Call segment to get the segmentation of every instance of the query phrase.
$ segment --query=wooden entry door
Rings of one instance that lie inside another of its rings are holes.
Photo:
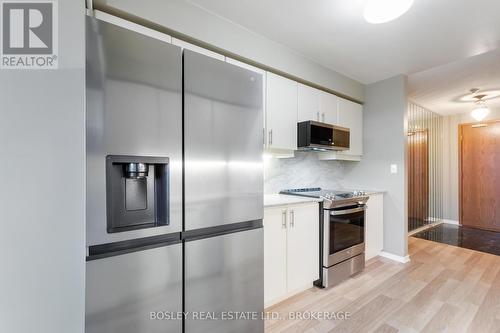
[[[408,135],[408,175],[409,179],[408,186],[408,217],[410,221],[410,224],[414,224],[417,227],[422,226],[429,216],[429,169],[428,146],[428,132],[426,131],[421,131],[413,132]]]
[[[460,125],[459,131],[460,149],[460,220],[462,225],[477,228],[496,231],[500,231],[500,121],[488,122],[478,126],[469,124]]]

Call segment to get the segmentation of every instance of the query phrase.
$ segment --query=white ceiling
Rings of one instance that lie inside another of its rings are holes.
[[[409,93],[410,99],[422,106],[436,112],[444,115],[469,112],[475,105],[471,102],[463,101],[462,98],[467,95],[471,88],[479,88],[483,91],[494,90],[500,90],[500,50],[495,50],[487,53],[441,66],[412,75],[408,76]],[[500,109],[500,98],[495,98],[487,101],[487,105],[491,108]]]
[[[363,7],[365,0],[187,0],[191,4],[197,6],[284,45],[325,66],[359,81],[363,83],[371,83],[400,74],[411,74],[500,48],[500,0],[416,0],[409,12],[395,21],[378,25],[367,24],[363,18]]]

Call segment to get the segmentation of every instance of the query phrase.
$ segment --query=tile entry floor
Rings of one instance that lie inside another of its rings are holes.
[[[441,224],[437,226],[426,230],[412,236],[418,238],[419,238],[460,247],[474,250],[493,254],[500,255],[500,233],[498,232],[488,231],[477,229],[448,224]]]

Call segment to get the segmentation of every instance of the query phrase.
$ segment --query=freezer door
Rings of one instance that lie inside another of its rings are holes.
[[[184,50],[184,93],[185,187],[185,229],[189,230],[214,226],[262,219],[263,209],[263,176],[262,145],[263,140],[262,117],[262,75],[194,52]]]
[[[180,232],[182,228],[182,56],[180,48],[158,40],[88,16],[86,28],[86,140],[87,156],[86,160],[87,242],[88,246],[176,232]],[[169,185],[168,192],[169,224],[160,227],[113,233],[107,233],[106,208],[106,159],[107,155],[147,156],[168,158]]]
[[[185,247],[185,310],[188,314],[185,324],[185,333],[235,333],[255,333],[264,332],[264,322],[260,319],[264,307],[263,276],[263,228],[186,242]],[[258,318],[246,317],[240,320],[231,320],[229,316],[237,312],[250,312]],[[200,317],[205,313],[215,314],[218,320],[214,318]],[[221,317],[225,315],[225,320]]]
[[[151,318],[151,312],[176,313],[182,311],[182,244],[175,244],[167,246],[100,259],[87,261],[86,268],[86,333],[131,333],[146,332],[151,333],[182,332],[182,319],[174,320],[167,320],[162,314],[155,316],[164,320]]]

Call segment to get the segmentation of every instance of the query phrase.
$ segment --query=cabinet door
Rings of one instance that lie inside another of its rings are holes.
[[[267,146],[274,149],[297,150],[297,82],[285,78],[268,72],[267,77],[266,112]]]
[[[341,98],[339,99],[338,120],[338,126],[346,127],[350,129],[350,149],[347,151],[341,153],[351,155],[363,155],[362,137],[363,133],[363,116],[362,105]]]
[[[311,120],[316,121],[321,121],[320,102],[320,93],[322,92],[317,89],[307,86],[303,84],[298,84],[298,122],[309,121]]]
[[[304,205],[296,206],[288,208],[288,214],[289,218],[288,222],[287,245],[287,285],[289,293],[303,289],[308,286],[312,286],[314,281],[319,278],[319,211],[318,204]]]
[[[267,307],[275,301],[286,294],[287,290],[286,273],[286,240],[287,210],[283,208],[268,208],[264,210],[264,296],[264,302]]]
[[[217,53],[189,43],[182,40],[172,37],[172,44],[176,45],[182,48],[188,49],[201,54],[223,61],[225,61],[225,56]]]
[[[332,94],[322,91],[320,98],[321,120],[324,123],[336,125],[338,121],[338,97]]]
[[[366,220],[366,234],[365,238],[366,246],[366,258],[367,260],[376,256],[380,254],[383,249],[383,194],[374,194],[376,195],[371,195],[367,203]]]

